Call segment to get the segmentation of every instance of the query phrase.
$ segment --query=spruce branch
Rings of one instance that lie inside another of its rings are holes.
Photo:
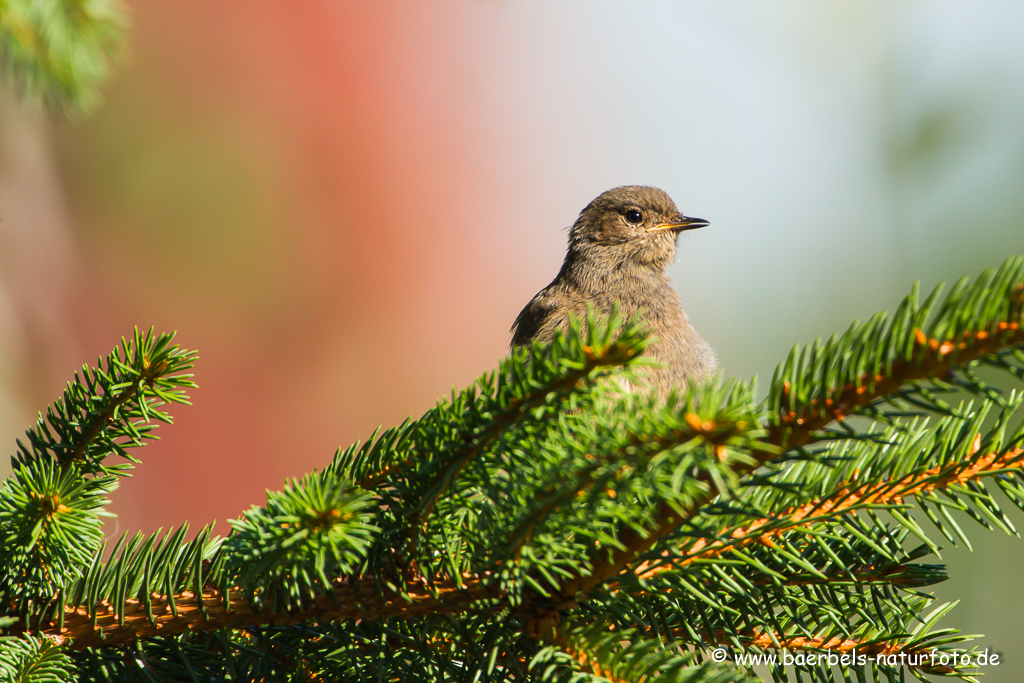
[[[515,368],[521,368],[524,363],[553,366],[554,372],[547,372],[547,382],[530,381],[525,391],[517,391],[505,399],[502,389],[520,382],[499,380],[493,407],[485,403],[480,410],[491,412],[485,428],[469,437],[458,438],[464,442],[449,452],[433,480],[426,488],[411,517],[409,546],[415,546],[417,534],[423,522],[432,512],[437,501],[471,461],[495,443],[511,426],[525,415],[543,406],[548,413],[558,410],[576,392],[595,381],[600,370],[633,362],[648,343],[643,327],[635,321],[624,328],[621,319],[614,311],[610,320],[599,320],[594,310],[589,309],[584,331],[579,328],[580,321],[574,321],[567,336],[549,346],[535,343],[530,350],[516,349],[508,362],[498,366],[497,377],[516,376]],[[568,352],[577,346],[582,356]]]
[[[915,589],[942,579],[942,567],[914,564],[909,561],[928,553],[921,546],[908,554],[901,548],[908,532],[899,528],[886,536],[881,532],[868,532],[877,538],[858,541],[856,535],[833,532],[806,536],[791,543],[737,552],[730,563],[717,562],[634,581],[623,581],[617,589],[595,594],[580,609],[592,623],[614,623],[622,627],[654,629],[655,633],[683,629],[688,636],[683,640],[694,645],[710,638],[720,642],[722,632],[737,638],[755,631],[811,636],[830,631],[852,637],[876,631],[888,638],[898,637],[927,604],[931,598]],[[879,552],[873,546],[885,544]]]
[[[624,632],[637,631],[643,638],[654,638],[667,643],[680,642],[704,651],[727,646],[742,654],[758,654],[772,649],[791,652],[803,649],[842,649],[844,644],[855,646],[862,656],[897,655],[892,659],[863,663],[877,664],[879,670],[897,674],[901,667],[913,663],[899,657],[899,652],[918,654],[918,664],[933,671],[931,664],[948,662],[966,653],[956,645],[972,638],[950,630],[933,631],[934,624],[954,605],[943,605],[928,614],[923,613],[932,597],[913,593],[904,598],[883,586],[863,584],[846,589],[840,584],[823,591],[821,586],[796,589],[802,599],[793,601],[794,589],[767,591],[752,587],[749,592],[762,592],[752,600],[737,593],[738,599],[730,602],[722,597],[727,591],[721,587],[731,579],[723,575],[714,585],[704,581],[702,585],[712,593],[706,601],[688,600],[680,590],[654,592],[641,596],[616,595],[611,599],[591,600],[576,616],[597,627]],[[828,671],[825,661],[816,658],[806,667],[797,666],[800,671]],[[821,601],[829,592],[846,593],[846,599],[838,603]],[[919,655],[931,652],[941,659],[924,663]],[[721,598],[723,604],[715,603],[715,597]],[[789,680],[784,674],[776,680]]]
[[[689,488],[698,488],[703,491],[694,495],[683,505],[667,500],[657,501],[651,524],[645,528],[626,528],[608,544],[610,551],[603,548],[595,552],[593,560],[584,565],[587,569],[564,583],[558,593],[560,599],[567,602],[573,600],[578,593],[585,593],[615,576],[674,530],[697,511],[702,503],[720,494],[730,493],[722,483],[722,477],[709,468],[698,472],[692,478]],[[769,445],[760,446],[755,443],[749,451],[755,460],[758,456],[753,454],[758,451],[774,453]],[[716,450],[721,444],[712,443],[712,447]],[[769,456],[765,453],[760,456],[767,460]]]
[[[842,515],[851,514],[860,509],[903,504],[905,498],[940,491],[955,486],[964,487],[970,482],[985,476],[994,476],[1010,470],[1017,470],[1024,462],[1024,448],[1014,447],[1002,452],[992,452],[980,457],[934,467],[890,481],[860,483],[855,479],[842,482],[832,494],[786,511],[777,517],[759,519],[726,530],[716,538],[697,538],[680,556],[670,559],[674,552],[667,550],[662,554],[664,562],[645,560],[635,566],[633,570],[639,579],[648,579],[663,571],[678,569],[697,562],[722,557],[728,552],[755,543],[771,546],[774,538],[779,537],[798,527],[808,528],[814,525],[832,521]],[[973,449],[975,453],[981,448],[981,436],[975,438]]]
[[[193,386],[190,374],[182,372],[191,368],[195,355],[170,344],[174,335],[155,335],[152,330],[144,334],[136,329],[132,341],[125,341],[94,368],[83,367],[59,398],[27,433],[28,447],[19,440],[17,454],[12,458],[13,474],[0,489],[0,561],[8,570],[0,575],[0,602],[10,602],[13,611],[26,620],[32,612],[38,617],[66,584],[81,575],[102,539],[100,517],[105,514],[108,493],[117,486],[116,475],[126,476],[128,468],[139,461],[127,451],[157,437],[151,433],[159,422],[171,422],[170,416],[158,409],[167,402],[188,403],[183,389]],[[107,465],[106,457],[117,454],[129,462]]]
[[[591,308],[585,321],[574,321],[566,333],[549,345],[535,344],[530,349],[518,348],[493,371],[477,380],[473,386],[430,411],[416,422],[422,428],[433,428],[445,435],[445,441],[432,444],[434,452],[412,447],[406,456],[355,477],[359,488],[371,490],[388,481],[396,474],[413,467],[424,457],[431,458],[433,467],[439,470],[433,481],[425,487],[419,504],[421,518],[428,515],[421,511],[432,509],[432,504],[471,460],[492,445],[513,425],[532,413],[534,418],[555,413],[576,394],[580,394],[596,380],[601,370],[634,362],[649,343],[644,326],[636,321],[624,325],[622,318],[615,313],[607,320],[599,319]],[[469,412],[482,422],[449,434],[453,408]],[[346,457],[354,471],[361,472],[372,460],[373,449],[367,449],[354,458],[355,453]],[[390,448],[398,451],[400,444],[397,435],[390,435]]]
[[[103,489],[92,485],[76,472],[63,470],[52,460],[42,460],[28,463],[18,468],[0,490],[0,561],[6,570],[0,576],[0,596],[18,605],[17,612],[24,616],[33,602],[38,603],[41,596],[51,597],[70,578],[77,576],[103,538],[99,515],[106,501]]]
[[[732,383],[724,387],[706,387],[660,402],[645,396],[630,405],[621,401],[600,412],[601,417],[583,416],[587,424],[572,422],[566,439],[560,440],[550,459],[562,469],[550,476],[562,478],[562,487],[545,487],[532,501],[551,530],[533,533],[529,556],[540,558],[545,545],[555,548],[542,557],[549,572],[555,561],[564,566],[560,573],[570,578],[581,566],[589,579],[594,577],[587,569],[595,556],[624,550],[616,546],[615,531],[623,526],[642,531],[650,522],[650,509],[645,504],[635,510],[621,501],[646,500],[679,510],[707,490],[708,482],[733,489],[738,482],[732,481],[729,465],[749,458],[760,433],[755,414],[749,410],[752,386]],[[524,578],[541,597],[555,589],[554,602],[569,601],[574,594],[552,579],[532,578],[527,574]],[[515,468],[534,481],[552,480],[532,474],[529,463]],[[521,519],[536,526],[538,518],[528,510]],[[565,539],[564,528],[576,529],[573,539]],[[522,567],[525,571],[540,560],[527,562],[525,553]],[[573,454],[575,463],[571,464],[564,455]],[[571,500],[572,504],[559,509],[558,505]]]
[[[813,573],[792,574],[780,581],[782,586],[843,586],[850,585],[865,586],[875,584],[884,584],[901,588],[918,588],[945,581],[949,576],[940,566],[915,564],[907,562],[892,562],[881,566],[868,565],[827,574],[823,577]],[[755,579],[754,584],[765,586],[776,583],[767,577]],[[927,548],[919,545],[917,555],[926,554]]]
[[[740,638],[744,646],[763,651],[808,651],[812,653],[833,652],[858,656],[853,663],[857,670],[866,663],[875,671],[876,679],[881,675],[891,678],[902,674],[901,669],[907,671],[923,682],[925,674],[955,676],[968,681],[974,681],[966,667],[961,665],[965,656],[974,656],[976,651],[953,647],[972,638],[952,629],[933,630],[936,623],[952,609],[956,603],[947,603],[936,608],[922,618],[914,628],[896,637],[881,635],[876,631],[854,638],[834,635],[792,636],[783,633],[763,632]],[[811,674],[830,671],[830,659],[822,660],[795,666],[798,675],[803,672]],[[789,680],[780,662],[770,667],[776,680]]]
[[[914,330],[914,341],[918,351],[915,362],[894,362],[889,375],[861,376],[856,382],[843,386],[833,397],[823,400],[824,410],[819,410],[819,399],[811,399],[809,406],[799,413],[795,409],[779,416],[777,423],[770,427],[766,440],[789,449],[804,446],[815,440],[815,434],[834,420],[840,421],[883,397],[895,394],[909,382],[948,375],[953,370],[1005,349],[1024,345],[1024,333],[1019,320],[1011,322],[1001,320],[995,335],[983,329],[958,340],[928,338],[920,328]],[[783,384],[782,401],[788,401],[791,391],[788,381]]]
[[[736,464],[736,475],[748,474],[771,461],[780,452],[809,444],[817,432],[833,420],[843,420],[855,410],[888,397],[916,380],[945,376],[953,370],[1008,349],[1012,351],[1024,345],[1024,257],[1012,257],[999,269],[986,271],[973,284],[964,279],[956,285],[931,317],[942,287],[937,288],[921,307],[917,305],[917,287],[902,303],[889,325],[881,314],[868,323],[854,326],[841,337],[834,337],[824,345],[815,345],[804,353],[799,346],[777,370],[769,396],[770,419],[764,445],[749,463]],[[708,491],[681,510],[662,500],[649,529],[625,529],[618,538],[613,551],[591,565],[592,569],[567,582],[559,594],[565,601],[586,592],[619,573],[659,541],[692,518],[716,497],[728,493],[703,476]],[[855,342],[862,344],[855,354],[848,351]]]
[[[805,446],[816,439],[815,434],[832,421],[842,421],[859,410],[922,380],[949,378],[956,369],[968,368],[981,359],[1007,369],[1007,363],[998,357],[1024,346],[1024,257],[1010,257],[999,269],[986,270],[973,283],[966,278],[958,282],[940,303],[941,284],[919,305],[917,284],[890,318],[881,313],[865,324],[856,323],[845,333],[809,347],[795,347],[786,362],[777,368],[769,393],[768,404],[770,423],[767,441],[789,449]]]
[[[229,570],[238,584],[249,587],[251,603],[262,610],[277,611],[300,608],[305,597],[314,595],[317,587],[331,585],[331,577],[349,575],[359,566],[379,529],[372,524],[371,499],[367,492],[352,487],[350,482],[331,476],[313,474],[287,485],[278,493],[269,492],[266,508],[254,507],[240,519],[233,521],[234,532],[227,540],[226,553],[229,557]]]
[[[386,564],[398,567],[410,575],[434,576],[437,565],[447,565],[442,573],[455,578],[480,568],[459,567],[452,557],[436,551],[447,542],[439,538],[456,518],[465,516],[470,508],[451,510],[453,501],[462,499],[463,482],[458,491],[450,491],[453,482],[471,481],[469,470],[481,467],[481,459],[501,459],[506,454],[529,448],[557,427],[561,412],[585,410],[608,389],[605,377],[617,366],[642,365],[640,354],[648,344],[646,328],[635,321],[625,322],[617,315],[601,320],[592,311],[585,321],[575,321],[552,344],[514,352],[497,370],[480,378],[473,386],[452,396],[412,424],[384,434],[372,444],[357,450],[350,449],[338,458],[332,470],[365,485],[376,483],[382,471],[394,472],[387,485],[375,488],[382,516],[377,523],[391,540]],[[438,514],[435,509],[439,501],[444,509]]]
[[[1015,533],[985,489],[976,484],[980,477],[992,479],[1008,490],[1020,474],[1022,427],[1009,437],[1003,435],[1021,400],[1012,396],[993,424],[986,410],[957,412],[971,417],[950,416],[935,424],[918,420],[915,428],[893,429],[875,440],[837,442],[840,469],[811,460],[787,469],[788,481],[777,481],[778,488],[770,490],[776,503],[759,492],[754,510],[791,500],[793,490],[808,489],[809,482],[825,493],[800,506],[786,508],[770,517],[749,516],[743,506],[734,505],[730,515],[746,521],[713,527],[718,516],[708,516],[658,554],[644,559],[632,573],[622,573],[606,589],[636,596],[686,594],[704,600],[713,595],[715,620],[728,624],[730,611],[774,629],[772,609],[799,610],[810,596],[822,615],[833,609],[837,628],[855,611],[873,623],[885,618],[872,603],[857,605],[846,590],[873,585],[912,590],[947,578],[941,567],[907,563],[938,548],[912,518],[903,515],[907,495],[930,501],[940,494],[966,512],[972,509],[957,497],[969,496],[970,505],[984,513],[974,517],[984,525],[1001,526],[1010,533]],[[900,524],[898,535],[887,531],[874,514],[880,509],[888,510]],[[926,543],[906,555],[903,541],[911,531]],[[828,588],[828,593],[807,595],[782,589],[800,587]],[[764,596],[765,605],[759,614],[748,596]],[[866,513],[867,520],[857,521],[856,512]],[[888,591],[891,599],[899,601],[899,593]],[[660,611],[655,602],[643,609]]]
[[[574,625],[555,630],[544,639],[550,644],[535,655],[528,668],[542,681],[611,681],[615,683],[642,683],[655,679],[682,683],[695,680],[717,683],[747,683],[757,680],[747,673],[735,668],[717,667],[701,661],[697,653],[687,651],[675,643],[667,644],[633,629],[610,628],[605,625]]]
[[[43,458],[54,458],[64,468],[75,465],[87,473],[105,475],[124,475],[129,467],[139,462],[126,449],[144,445],[145,441],[158,438],[151,433],[158,422],[171,423],[172,417],[158,408],[167,403],[189,404],[184,389],[195,387],[190,373],[185,372],[193,367],[196,354],[171,344],[175,334],[155,334],[153,330],[143,333],[136,329],[131,341],[125,340],[106,357],[98,360],[96,369],[85,366],[67,386],[62,397],[49,407],[45,419],[41,414],[35,427],[27,432],[29,448],[19,441],[13,467]],[[103,460],[113,453],[130,462],[114,466],[104,465]]]
[[[145,637],[171,637],[198,631],[217,631],[225,628],[240,629],[264,625],[283,626],[303,623],[310,620],[322,623],[346,619],[367,619],[408,618],[464,612],[475,603],[497,597],[497,592],[487,581],[435,582],[431,587],[422,582],[410,583],[400,589],[381,589],[379,582],[373,577],[360,579],[341,578],[332,582],[331,593],[320,595],[305,603],[302,608],[287,612],[259,611],[247,600],[245,591],[231,589],[226,592],[208,585],[199,594],[186,590],[170,596],[152,595],[148,604],[136,598],[124,598],[118,607],[102,604],[90,607],[67,608],[61,628],[53,626],[40,633],[72,650],[82,650],[100,646],[123,645]]]
[[[109,560],[96,539],[75,546],[73,511],[91,524],[124,465],[106,465],[104,457],[143,443],[163,401],[182,399],[193,354],[150,345],[137,334],[103,370],[87,370],[31,436],[0,499],[10,529],[43,529],[9,536],[22,567],[42,547],[44,576],[17,590],[19,572],[0,574],[6,600],[0,628],[22,641],[42,637],[61,643],[74,663],[115,679],[137,670],[167,680],[278,679],[298,674],[332,680],[372,679],[615,680],[642,683],[656,676],[685,680],[748,680],[751,673],[705,659],[710,647],[722,644],[751,651],[843,652],[845,647],[888,656],[954,653],[965,636],[932,628],[949,607],[926,613],[933,598],[920,589],[947,577],[943,567],[918,562],[939,546],[908,512],[915,502],[950,542],[969,542],[949,510],[960,510],[985,527],[1017,532],[993,495],[996,486],[1024,508],[1024,394],[991,387],[979,368],[999,370],[1014,383],[1024,380],[1024,342],[1020,337],[1023,261],[1013,258],[1001,268],[918,303],[916,288],[891,318],[881,315],[829,341],[799,348],[781,366],[762,404],[751,382],[695,387],[666,399],[623,393],[618,379],[632,373],[647,339],[641,327],[588,319],[546,345],[512,355],[499,368],[422,416],[337,453],[329,468],[292,481],[240,517],[227,539],[212,537],[208,528],[189,541],[184,527],[163,535],[121,537]],[[885,659],[873,669],[876,675],[970,674]],[[828,668],[800,664],[797,674],[827,681]],[[951,406],[955,391],[973,398]]]
[[[36,638],[29,636],[24,638],[0,637],[0,680],[16,682],[29,681],[33,683],[60,683],[70,680],[73,675],[74,669],[71,659],[58,644],[45,638]]]

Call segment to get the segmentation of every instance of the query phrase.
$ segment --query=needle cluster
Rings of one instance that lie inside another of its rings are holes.
[[[185,400],[194,355],[172,346],[170,336],[137,333],[93,369],[84,369],[17,448],[13,475],[0,489],[0,678],[29,681],[106,680],[190,681],[259,680],[646,681],[655,676],[682,681],[756,681],[758,672],[733,662],[737,654],[804,654],[768,669],[772,679],[824,681],[945,674],[971,680],[969,637],[939,623],[953,605],[937,605],[928,588],[948,578],[939,558],[943,544],[970,545],[969,524],[1018,535],[1005,506],[1024,507],[1024,395],[1024,259],[1015,256],[999,268],[921,298],[916,287],[891,316],[883,313],[828,340],[794,348],[761,397],[754,382],[728,380],[661,396],[622,392],[623,382],[651,361],[642,353],[652,342],[639,322],[591,315],[548,342],[517,349],[493,371],[416,418],[338,452],[328,467],[296,480],[235,520],[233,533],[218,539],[206,528],[191,538],[186,527],[151,536],[125,535],[109,552],[101,542],[99,521],[114,487],[139,462],[134,452],[168,416],[159,406]],[[835,667],[810,653],[868,654],[868,662]]]

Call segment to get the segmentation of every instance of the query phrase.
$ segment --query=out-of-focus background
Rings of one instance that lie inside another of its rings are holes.
[[[712,227],[682,236],[678,261],[670,270],[694,324],[719,352],[726,375],[769,375],[791,346],[840,329],[898,301],[915,278],[929,286],[995,264],[1024,249],[1024,7],[1014,0],[821,2],[810,0],[624,3],[605,1],[479,0],[271,3],[218,0],[197,3],[131,2],[128,54],[94,113],[70,121],[27,109],[7,90],[0,99],[0,438],[9,448],[79,366],[108,351],[136,325],[178,331],[181,344],[201,351],[192,408],[182,408],[116,495],[110,534],[219,520],[218,528],[291,478],[328,463],[335,449],[428,409],[437,398],[494,366],[507,349],[510,324],[523,304],[553,277],[564,255],[565,229],[590,198],[615,185],[641,183],[664,187],[687,213],[711,220]],[[964,600],[949,619],[1003,654],[1004,665],[986,671],[990,682],[1016,680],[1024,655],[1016,650],[1024,623],[1024,543],[975,528],[976,552],[944,551],[954,577],[938,594]]]

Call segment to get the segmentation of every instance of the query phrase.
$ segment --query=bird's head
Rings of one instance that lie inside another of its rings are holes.
[[[662,269],[673,261],[675,254],[677,237],[680,232],[709,225],[706,220],[683,216],[667,193],[657,188],[645,186],[625,186],[608,190],[593,200],[582,212],[570,230],[569,252],[608,262],[608,266],[615,267],[629,262]]]

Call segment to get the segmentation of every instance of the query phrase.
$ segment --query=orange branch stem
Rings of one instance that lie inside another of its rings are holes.
[[[202,631],[267,625],[284,626],[311,620],[323,622],[349,618],[415,617],[430,614],[451,614],[465,611],[477,600],[501,597],[499,590],[480,579],[469,581],[460,586],[453,582],[435,583],[433,593],[423,582],[408,586],[404,595],[396,591],[381,591],[374,579],[365,577],[351,582],[346,579],[335,580],[332,594],[319,595],[303,609],[285,613],[254,612],[241,591],[231,590],[226,608],[223,594],[212,588],[206,588],[199,598],[189,590],[175,595],[176,616],[165,596],[154,596],[151,601],[154,619],[150,622],[145,604],[137,599],[126,600],[123,609],[123,620],[112,606],[100,607],[94,620],[87,607],[66,608],[63,629],[54,624],[41,634],[57,640],[72,650],[82,650],[96,646],[124,645],[140,637],[169,637],[192,631]]]
[[[804,527],[848,513],[867,505],[899,504],[906,497],[959,485],[982,476],[992,475],[1009,468],[1020,467],[1024,462],[1024,448],[1015,448],[1003,453],[991,453],[980,458],[932,468],[920,473],[909,474],[899,479],[880,483],[859,485],[853,480],[841,484],[829,497],[812,501],[784,512],[777,518],[762,518],[724,533],[730,538],[713,540],[699,539],[693,543],[686,556],[663,564],[641,563],[635,570],[639,578],[648,578],[663,571],[682,568],[695,562],[719,557],[731,550],[757,543],[770,545],[772,540],[795,528]],[[976,437],[971,456],[980,448],[980,437]]]

